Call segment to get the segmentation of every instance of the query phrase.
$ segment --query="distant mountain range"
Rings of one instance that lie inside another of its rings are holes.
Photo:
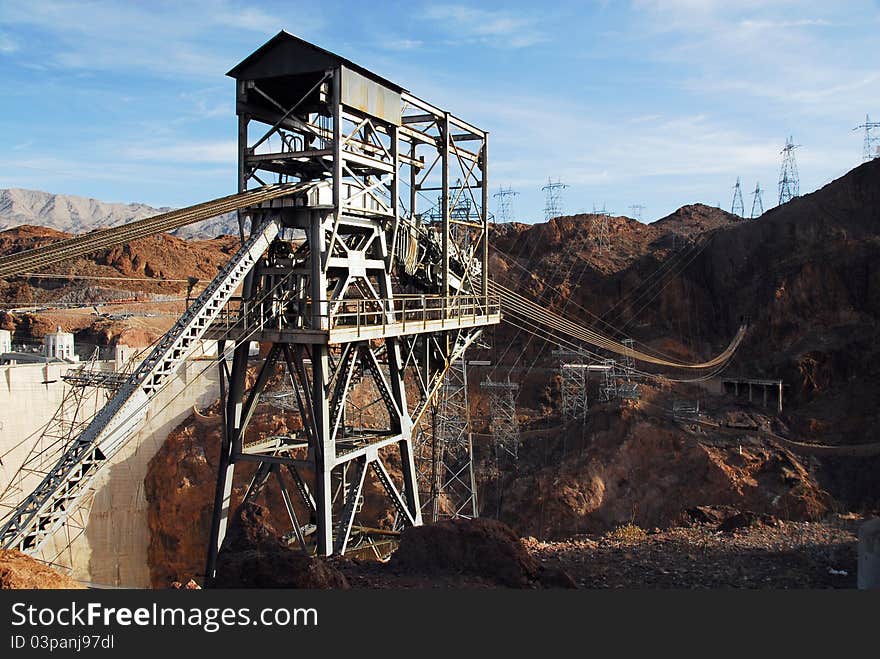
[[[156,208],[141,203],[109,203],[89,198],[16,188],[0,189],[0,231],[24,224],[39,225],[70,233],[84,233],[95,229],[118,225],[159,214],[174,209],[168,207]],[[238,234],[237,215],[233,212],[178,229],[171,233],[182,238],[208,238],[223,234]]]

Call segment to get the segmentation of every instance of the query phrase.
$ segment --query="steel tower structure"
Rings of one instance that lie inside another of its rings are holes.
[[[780,153],[783,155],[783,159],[778,186],[779,195],[777,204],[781,205],[799,196],[799,177],[794,152],[801,145],[795,145],[791,136],[787,140],[785,146]]]
[[[497,205],[498,212],[497,213],[496,222],[506,223],[512,221],[512,199],[520,193],[509,188],[501,188],[492,196],[498,200]]]
[[[865,122],[852,130],[855,131],[864,129],[865,135],[863,145],[863,161],[866,162],[876,158],[880,158],[880,137],[872,135],[872,130],[876,129],[880,129],[880,122],[875,121],[871,121],[870,116],[866,114]]]
[[[738,176],[734,188],[734,190],[731,211],[732,214],[740,217],[744,217],[744,205],[741,187],[741,181]]]
[[[446,373],[483,328],[501,320],[497,298],[488,294],[488,148],[487,133],[348,60],[282,31],[228,73],[236,82],[239,129],[239,191],[275,179],[307,186],[286,197],[246,209],[239,214],[243,234],[272,221],[279,226],[279,235],[243,283],[240,299],[213,328],[221,342],[235,340],[234,359],[221,362],[221,389],[225,412],[225,426],[206,569],[208,581],[213,577],[230,510],[234,468],[241,462],[257,463],[257,470],[244,498],[250,500],[273,475],[277,481],[299,547],[321,555],[345,552],[354,528],[365,479],[371,471],[406,525],[422,524],[414,458],[413,434],[439,391]],[[292,383],[304,429],[285,437],[251,439],[247,427],[266,385],[280,370]],[[354,418],[350,400],[356,371],[380,394],[382,410],[366,423]],[[417,200],[429,190],[440,194],[439,220],[422,219]],[[248,342],[260,340],[264,357],[253,379],[248,379]],[[397,453],[403,477],[396,481],[386,463],[389,450]],[[467,218],[451,211],[467,206]]]
[[[561,413],[563,417],[576,419],[580,418],[585,419],[588,411],[588,396],[587,389],[589,368],[587,355],[577,351],[559,349],[552,353],[559,361],[559,370],[561,393]]]
[[[443,518],[475,518],[479,516],[476,481],[473,459],[473,450],[468,391],[468,363],[475,363],[462,358],[457,360],[451,365],[440,390],[440,400],[437,410],[431,472],[436,483],[426,504],[431,506],[431,522]]]
[[[516,399],[519,388],[518,383],[511,382],[509,378],[505,381],[493,381],[488,378],[481,383],[481,388],[486,391],[489,399],[490,424],[494,442],[496,460],[499,466],[506,465],[515,465],[518,458],[519,436],[519,422],[516,410]]]
[[[545,221],[561,216],[563,213],[562,190],[569,187],[558,179],[554,182],[548,176],[548,183],[541,189],[546,193],[545,210]]]
[[[597,251],[602,252],[610,249],[610,212],[606,210],[604,203],[601,210],[597,209],[594,203],[593,212],[593,217],[592,221],[595,227],[594,231],[597,247]]]
[[[756,182],[756,186],[754,192],[752,193],[753,201],[751,209],[750,218],[754,219],[762,215],[764,211],[762,197],[762,192],[759,182]]]

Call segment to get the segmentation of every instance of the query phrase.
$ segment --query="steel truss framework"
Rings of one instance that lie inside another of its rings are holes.
[[[753,201],[751,209],[750,218],[755,219],[764,213],[762,195],[763,191],[760,187],[760,183],[756,181],[756,187],[752,194]]]
[[[248,342],[237,343],[232,361],[221,363],[221,390],[225,405],[225,428],[206,571],[209,580],[214,576],[230,510],[233,472],[237,462],[256,462],[259,469],[244,498],[250,500],[274,473],[292,526],[291,536],[303,551],[326,555],[346,552],[355,529],[365,481],[370,474],[388,495],[403,525],[422,524],[413,436],[426,422],[448,371],[484,327],[500,321],[496,299],[488,295],[487,134],[353,64],[282,32],[229,73],[237,80],[240,191],[267,181],[313,183],[307,191],[240,214],[242,230],[277,212],[283,233],[245,282],[237,314],[250,339],[262,341],[264,358],[253,384],[248,386]],[[278,369],[290,384],[304,428],[290,436],[244,441],[250,419]],[[372,387],[382,411],[363,421],[350,396],[355,387]],[[420,202],[439,195],[439,216],[420,212]],[[388,464],[393,452],[403,475],[398,481]],[[323,65],[304,71],[300,63],[317,61]],[[291,230],[305,235],[302,243],[287,237]]]
[[[546,198],[544,211],[545,215],[545,221],[549,221],[562,215],[564,208],[562,198],[562,191],[568,186],[559,179],[555,181],[548,177],[548,183],[541,189],[546,193]]]
[[[581,418],[585,420],[588,412],[588,380],[589,368],[587,355],[579,352],[568,350],[556,350],[552,353],[559,361],[559,370],[562,406],[561,411],[564,417],[575,419]]]
[[[733,196],[731,208],[731,213],[739,217],[744,217],[744,205],[741,187],[741,181],[739,177],[737,177],[736,183],[733,189]]]
[[[432,507],[431,516],[432,522],[444,517],[455,519],[462,517],[473,518],[480,516],[477,502],[477,487],[473,456],[473,437],[471,433],[471,419],[467,388],[467,360],[461,358],[451,365],[440,390],[440,404],[437,411],[437,431],[434,454],[439,458],[435,470],[438,475],[437,492],[431,501]]]
[[[519,422],[516,410],[516,401],[519,384],[509,381],[494,381],[487,379],[481,383],[481,387],[487,392],[489,400],[490,428],[493,435],[496,459],[499,466],[515,465],[517,461],[520,437]]]
[[[601,210],[597,210],[594,205],[592,223],[594,226],[594,233],[598,252],[609,251],[611,240],[610,233],[610,213],[606,210],[604,206]]]
[[[778,206],[786,203],[799,196],[799,176],[794,151],[801,145],[795,145],[791,136],[789,136],[784,147],[780,153],[783,157],[778,185]]]
[[[495,221],[501,223],[505,223],[510,222],[513,218],[513,198],[519,194],[518,192],[509,187],[507,188],[501,187],[493,196],[497,200],[497,211]]]

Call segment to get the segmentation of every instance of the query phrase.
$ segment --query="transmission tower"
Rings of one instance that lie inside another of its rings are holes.
[[[801,145],[795,145],[791,136],[789,136],[783,149],[780,153],[784,156],[781,168],[780,179],[778,184],[779,192],[778,204],[781,205],[799,196],[799,177],[794,152]]]
[[[758,182],[754,191],[752,194],[753,200],[750,216],[752,220],[762,215],[764,211],[762,199],[762,191]]]
[[[880,122],[872,122],[867,114],[865,122],[852,130],[854,131],[864,129],[865,133],[863,148],[863,161],[867,162],[875,158],[880,158],[880,137],[872,135],[872,129],[880,129]]]
[[[735,184],[731,209],[731,213],[739,217],[744,217],[744,206],[741,188],[741,179],[738,177]]]
[[[633,214],[633,218],[639,221],[642,221],[642,213],[646,206],[639,204],[635,204],[628,207]]]
[[[481,383],[481,388],[488,392],[491,429],[494,440],[496,459],[499,465],[503,463],[515,464],[518,456],[519,434],[519,424],[516,412],[516,396],[519,384],[511,382],[509,378],[505,381],[494,381],[487,379]]]
[[[569,187],[558,179],[555,183],[548,176],[548,183],[541,189],[546,193],[545,212],[545,221],[561,216],[563,212],[562,195],[562,190]]]
[[[639,398],[639,393],[638,384],[635,380],[636,376],[634,354],[635,350],[634,345],[634,340],[630,338],[625,338],[621,343],[627,348],[627,352],[623,356],[618,384],[618,394],[620,398],[631,399],[635,399]]]
[[[467,364],[487,365],[489,362],[471,362],[461,359],[451,365],[440,391],[442,399],[438,408],[435,439],[438,462],[436,466],[437,482],[436,495],[431,503],[431,518],[434,522],[441,518],[474,518],[478,516],[478,509],[467,386]]]
[[[618,397],[618,367],[617,362],[613,359],[604,359],[601,364],[603,372],[603,380],[600,389],[600,400],[608,402]]]
[[[595,237],[597,245],[597,251],[601,253],[604,250],[610,250],[610,224],[609,220],[610,214],[606,209],[603,203],[602,210],[597,210],[594,203],[593,212],[593,221],[595,225]]]
[[[497,199],[497,222],[505,223],[512,221],[512,205],[513,197],[518,195],[519,193],[509,188],[500,187],[498,192],[492,196]]]
[[[588,367],[586,355],[580,352],[568,350],[554,350],[553,355],[559,359],[559,374],[561,382],[561,397],[562,407],[561,411],[563,416],[569,418],[586,420],[588,408],[587,385]]]

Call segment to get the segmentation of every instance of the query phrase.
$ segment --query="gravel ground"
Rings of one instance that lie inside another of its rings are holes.
[[[771,518],[739,514],[736,518],[646,532],[636,527],[624,527],[602,536],[579,536],[568,540],[549,542],[526,537],[520,541],[544,571],[568,576],[544,585],[550,587],[568,584],[581,588],[719,589],[730,588],[777,589],[856,588],[857,530],[864,517],[855,514],[835,515],[813,522],[785,522]],[[488,577],[450,573],[421,574],[389,564],[343,560],[338,565],[353,588],[498,588],[500,584]]]
[[[771,589],[834,588],[856,588],[857,530],[862,518],[856,515],[836,515],[817,522],[754,521],[752,525],[720,532],[715,524],[675,528],[641,535],[636,529],[625,529],[600,537],[579,537],[561,542],[543,542],[528,538],[523,541],[535,557],[545,566],[565,570],[580,588],[767,588]]]

